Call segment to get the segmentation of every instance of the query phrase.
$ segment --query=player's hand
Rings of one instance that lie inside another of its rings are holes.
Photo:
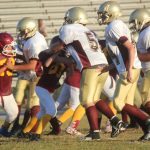
[[[127,80],[128,82],[133,83],[133,80],[132,69],[129,69],[127,73]]]
[[[105,66],[97,66],[96,71],[97,72],[101,73],[98,75],[100,75],[105,72]]]
[[[11,70],[15,69],[14,68],[14,64],[13,66],[12,62],[10,58],[8,58],[6,64],[7,68]]]

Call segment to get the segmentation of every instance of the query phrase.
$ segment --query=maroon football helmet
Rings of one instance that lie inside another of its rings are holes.
[[[1,32],[3,33],[0,33],[0,53],[2,53],[4,55],[9,57],[14,56],[16,55],[15,44],[13,37],[9,34],[5,32]]]

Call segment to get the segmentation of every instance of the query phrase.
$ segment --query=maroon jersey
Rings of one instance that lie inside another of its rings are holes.
[[[59,80],[62,75],[66,70],[67,69],[67,65],[66,64],[62,62],[60,62],[56,61],[59,59],[55,58],[53,62],[50,66],[46,67],[44,66],[46,65],[44,65],[47,59],[53,55],[54,54],[49,53],[46,49],[46,51],[42,51],[39,55],[39,58],[43,66],[43,73],[37,85],[38,86],[40,86],[46,89],[50,92],[55,92],[53,91],[59,87]],[[68,58],[68,61],[72,62],[72,59],[71,58],[66,56],[64,51],[60,51],[58,56],[56,57],[61,57],[66,59],[67,60]]]
[[[12,82],[12,71],[7,69],[5,71],[0,74],[0,96],[6,96],[11,94],[12,92],[11,88]],[[0,68],[6,63],[7,59],[4,55],[3,57],[0,53]],[[14,58],[11,58],[12,64],[16,63],[15,62]]]
[[[65,83],[66,83],[71,86],[78,87],[76,88],[80,88],[81,72],[79,70],[75,69],[73,73],[65,79]]]

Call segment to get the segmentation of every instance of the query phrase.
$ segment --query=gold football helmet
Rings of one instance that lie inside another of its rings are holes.
[[[33,19],[29,17],[25,17],[23,18],[18,22],[17,27],[17,37],[21,39],[25,40],[31,37],[36,33],[37,29],[37,22]]]
[[[101,26],[103,24],[107,24],[109,23],[115,19],[117,19],[120,15],[121,17],[121,10],[120,6],[117,2],[113,1],[107,1],[102,4],[100,6],[97,13],[98,15],[98,22]]]
[[[64,19],[65,20],[64,24],[68,24],[79,23],[85,25],[88,23],[88,18],[86,12],[83,8],[78,7],[74,7],[70,9],[66,12]]]
[[[146,23],[150,22],[150,13],[147,9],[143,8],[139,8],[141,9],[137,9],[132,12],[129,19],[130,29],[133,31],[137,31],[137,32],[141,30],[144,26]]]

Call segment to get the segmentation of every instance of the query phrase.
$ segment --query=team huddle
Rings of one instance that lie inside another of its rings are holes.
[[[61,125],[71,117],[71,121],[66,129],[66,133],[71,135],[80,136],[82,141],[101,140],[100,134],[102,115],[105,115],[108,119],[109,132],[111,132],[111,138],[117,137],[121,132],[127,128],[140,126],[144,134],[137,140],[142,141],[150,141],[150,48],[150,12],[144,8],[136,9],[130,14],[129,21],[130,28],[120,19],[121,13],[120,5],[114,1],[108,1],[100,4],[97,14],[98,25],[106,25],[104,40],[100,40],[94,32],[85,26],[88,24],[88,17],[85,10],[79,7],[70,8],[66,13],[64,18],[64,22],[59,31],[59,35],[54,36],[51,40],[49,47],[45,39],[46,34],[37,28],[37,21],[32,18],[25,17],[18,21],[17,28],[17,41],[15,42],[12,36],[5,32],[0,34],[0,105],[6,113],[6,118],[0,129],[0,136],[7,137],[15,136],[19,138],[27,138],[31,141],[39,141],[47,123],[52,127],[47,135],[57,135],[61,134]],[[85,113],[90,127],[88,132],[85,136],[77,129]],[[15,95],[14,97],[12,93],[12,80],[13,72],[18,72],[18,77]],[[25,97],[27,100],[26,108],[22,124],[19,121],[21,108]],[[54,101],[53,94],[61,85],[61,90],[57,99]],[[57,115],[58,111],[63,109],[67,105],[67,109],[61,114]],[[59,81],[65,75],[62,86]],[[122,119],[117,117],[118,112],[122,115]],[[127,119],[128,115],[130,118],[130,125]]]

